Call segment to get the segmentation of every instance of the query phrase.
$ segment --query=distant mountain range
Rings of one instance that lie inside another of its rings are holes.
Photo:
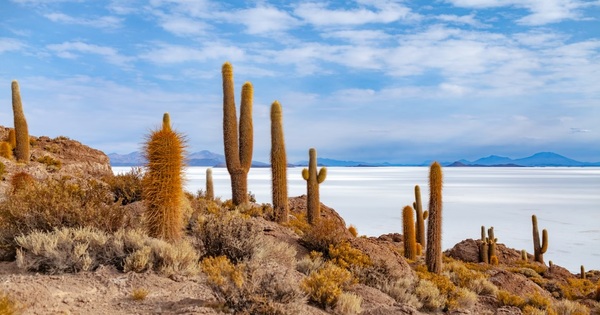
[[[600,166],[600,162],[591,163],[577,161],[555,153],[549,152],[540,152],[528,157],[516,159],[494,155],[478,159],[474,161],[460,160],[453,162],[442,162],[442,165],[453,167],[531,167],[554,166],[571,166],[575,167],[596,166]],[[422,163],[404,164],[384,163],[374,163],[318,158],[318,164],[322,166],[339,167],[375,167],[398,166],[428,166],[432,161],[426,161]],[[188,157],[188,166],[225,167],[225,161],[224,155],[204,150],[199,152],[189,153]],[[140,166],[145,164],[145,160],[140,152],[134,152],[123,155],[114,153],[108,154],[112,166]],[[253,161],[251,167],[269,167],[268,163]],[[308,165],[308,161],[300,161],[288,165],[301,167]]]

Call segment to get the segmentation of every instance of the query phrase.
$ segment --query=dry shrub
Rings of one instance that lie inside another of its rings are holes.
[[[35,181],[33,177],[27,173],[25,172],[17,172],[12,176],[11,181],[12,191],[15,192],[19,190],[26,189],[33,185]]]
[[[140,301],[145,300],[145,299],[149,293],[150,292],[146,289],[142,288],[137,288],[133,289],[131,296],[132,299],[136,301]]]
[[[325,263],[322,252],[311,251],[309,255],[307,255],[297,262],[297,270],[301,272],[306,275],[308,275],[313,272],[318,270],[318,269],[322,268]]]
[[[519,308],[523,308],[526,304],[526,301],[522,298],[505,290],[499,290],[496,296],[501,306],[514,306]]]
[[[566,284],[558,284],[563,293],[565,298],[570,300],[574,300],[586,298],[588,296],[592,295],[597,289],[595,285],[590,281],[586,279],[574,278],[568,278]]]
[[[330,260],[339,266],[348,269],[352,267],[363,268],[372,265],[371,259],[365,254],[359,250],[351,246],[349,242],[345,241],[335,245],[329,245],[328,253]]]
[[[36,161],[45,165],[46,165],[46,169],[51,172],[54,172],[60,170],[62,166],[62,162],[59,160],[55,159],[48,155],[45,155],[45,156],[38,158]]]
[[[114,265],[118,268],[126,271],[142,272],[148,270],[152,270],[165,275],[171,275],[175,274],[188,275],[196,274],[199,270],[198,266],[199,256],[190,243],[183,240],[174,245],[158,239],[151,238],[137,230],[118,231],[114,235],[89,227],[83,228],[67,228],[57,229],[51,232],[44,232],[38,231],[15,238],[19,248],[17,254],[17,263],[20,268],[27,270],[48,273],[76,272],[94,270],[100,265]]]
[[[208,257],[203,259],[201,264],[203,272],[207,275],[209,283],[210,284],[217,287],[225,296],[229,296],[235,291],[240,291],[235,289],[240,289],[244,283],[244,264],[235,265],[225,256],[219,256],[217,257]]]
[[[515,262],[516,265],[522,268],[526,268],[534,270],[537,273],[541,275],[542,274],[547,271],[548,267],[540,263],[529,261],[528,261],[519,260]]]
[[[0,314],[5,315],[9,315],[18,314],[23,310],[23,306],[7,294],[3,292],[0,291]]]
[[[424,279],[420,279],[415,289],[415,293],[419,300],[422,305],[421,309],[429,311],[437,311],[443,308],[447,301],[446,297],[442,294],[436,285],[432,282]]]
[[[14,256],[14,238],[18,235],[28,234],[33,231],[51,231],[56,228],[69,227],[82,227],[87,226],[110,232],[123,228],[127,219],[127,214],[122,206],[114,203],[112,193],[105,184],[93,179],[71,179],[67,178],[55,179],[50,178],[43,181],[37,182],[8,194],[0,203],[0,243],[8,252],[8,256]]]
[[[322,308],[334,307],[342,291],[351,285],[354,281],[352,274],[347,270],[339,267],[331,262],[327,262],[322,268],[317,271],[311,273],[308,277],[304,278],[300,284],[301,289],[306,293],[311,301]]]
[[[340,226],[334,219],[328,218],[322,218],[305,233],[301,238],[301,242],[309,249],[319,251],[325,253],[328,251],[330,246],[336,246],[342,242],[345,238],[345,228]]]
[[[335,305],[334,312],[335,314],[346,315],[351,315],[358,314],[362,312],[361,304],[362,302],[362,298],[355,294],[346,292],[342,292],[338,297],[337,301]]]
[[[480,278],[474,280],[469,283],[468,289],[480,295],[483,295],[496,296],[499,288],[487,279],[485,278]]]
[[[348,230],[352,236],[356,237],[358,236],[358,232],[356,227],[354,225],[350,225],[348,228]]]
[[[202,222],[198,222],[194,235],[197,245],[206,256],[227,256],[232,262],[237,263],[251,258],[259,244],[262,231],[258,225],[252,220],[244,217],[236,212],[225,212],[219,215],[209,215],[205,216]]]
[[[523,307],[522,314],[525,315],[551,315],[545,310],[544,310],[528,305],[527,305]]]
[[[298,212],[300,213],[295,213],[291,214],[289,220],[281,225],[286,226],[292,229],[295,233],[299,235],[303,235],[308,231],[310,230],[311,226],[308,222],[307,220],[307,216],[306,212]]]
[[[406,278],[385,282],[378,286],[376,288],[392,297],[396,301],[402,304],[407,304],[412,306],[420,310],[423,306],[416,294],[416,290],[417,282]]]
[[[561,300],[554,303],[554,308],[557,315],[588,315],[591,313],[589,308],[584,305],[577,302],[572,301],[568,300]]]
[[[468,309],[475,305],[477,301],[478,295],[466,288],[459,287],[453,292],[452,297],[448,299],[447,306],[449,310]]]
[[[120,201],[123,206],[138,201],[142,201],[142,187],[143,169],[140,167],[133,167],[129,172],[112,176],[108,176],[103,179],[109,186],[114,195],[114,202]]]

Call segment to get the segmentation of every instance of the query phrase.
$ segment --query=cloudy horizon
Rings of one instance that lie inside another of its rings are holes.
[[[320,157],[370,162],[412,163],[428,160],[454,161],[462,158],[470,160],[494,154],[518,159],[546,150],[585,162],[600,162],[600,21],[600,1],[594,0],[438,0],[426,6],[417,1],[368,0],[315,2],[311,1],[263,1],[235,2],[171,0],[136,1],[10,0],[0,6],[0,105],[0,125],[12,126],[10,82],[18,79],[31,135],[66,136],[105,152],[125,154],[139,150],[146,134],[161,123],[163,113],[169,111],[174,127],[188,137],[190,152],[204,150],[223,153],[221,65],[226,61],[233,63],[238,109],[242,83],[250,80],[254,86],[254,160],[267,161],[270,147],[269,105],[276,99],[282,104],[286,145],[289,161],[306,160],[308,148],[316,147]]]

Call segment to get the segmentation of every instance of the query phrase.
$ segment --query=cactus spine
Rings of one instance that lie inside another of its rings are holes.
[[[239,131],[236,111],[234,91],[233,69],[231,63],[227,62],[222,66],[223,90],[223,121],[224,143],[224,150],[227,168],[231,178],[232,198],[234,205],[240,205],[248,202],[247,183],[247,175],[252,163],[253,139],[252,105],[253,93],[253,88],[250,82],[243,83],[242,92],[242,97],[240,111]]]
[[[536,215],[532,215],[533,234],[534,252],[534,261],[544,264],[543,255],[547,251],[548,245],[548,236],[546,228],[542,232],[542,241],[540,245],[540,238],[538,228],[537,219]]]
[[[413,208],[407,205],[403,209],[403,234],[404,252],[404,256],[408,259],[415,260],[417,256],[417,244],[416,240],[415,227],[413,215]]]
[[[279,101],[272,102],[271,111],[271,153],[270,157],[271,161],[272,181],[272,199],[275,215],[277,222],[284,223],[288,221],[289,210],[288,207],[287,180],[287,161],[283,131],[282,118],[282,108]]]
[[[207,168],[206,171],[206,189],[205,198],[209,200],[213,200],[214,198],[214,188],[213,183],[212,168]]]
[[[441,166],[438,162],[434,162],[430,167],[429,180],[430,190],[428,227],[427,236],[426,257],[425,261],[429,272],[440,274],[442,270],[442,195],[443,176]]]
[[[415,191],[415,202],[413,203],[416,214],[416,225],[415,223],[416,237],[417,241],[423,249],[426,245],[425,230],[425,225],[424,221],[426,220],[428,215],[428,211],[423,211],[422,207],[420,187],[417,184],[414,189]]]
[[[28,163],[30,159],[30,146],[28,128],[23,109],[20,93],[18,82],[14,79],[11,84],[12,94],[12,103],[14,119],[15,139],[16,137],[15,146],[15,156],[18,162]]]
[[[182,202],[184,198],[183,185],[183,173],[185,144],[182,135],[172,130],[170,125],[166,125],[169,113],[164,113],[163,128],[154,131],[149,135],[144,147],[145,156],[148,162],[146,175],[143,180],[143,194],[146,205],[146,227],[150,236],[171,241],[180,239],[183,227]]]
[[[309,151],[309,169],[304,168],[302,171],[302,175],[307,183],[307,219],[310,225],[314,225],[320,217],[320,209],[319,186],[326,178],[326,168],[322,167],[317,174],[317,154],[316,149],[312,148]]]

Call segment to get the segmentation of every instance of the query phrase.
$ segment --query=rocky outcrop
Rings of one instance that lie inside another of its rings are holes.
[[[444,254],[455,259],[466,262],[477,263],[479,262],[479,248],[481,241],[479,240],[467,239],[460,242],[450,249],[443,253]],[[521,259],[521,255],[519,251],[507,247],[503,244],[499,243],[496,246],[496,254],[500,264],[511,264]]]

